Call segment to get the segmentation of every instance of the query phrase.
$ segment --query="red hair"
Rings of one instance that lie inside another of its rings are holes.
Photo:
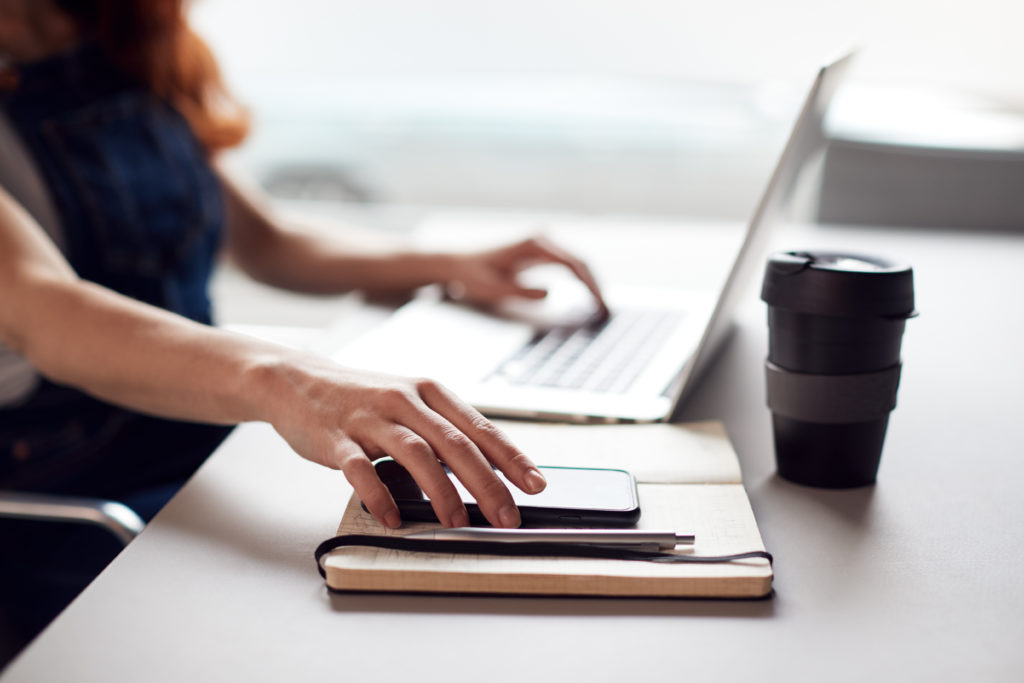
[[[216,61],[210,49],[190,28],[185,16],[185,2],[181,0],[57,0],[57,6],[76,21],[84,34],[97,40],[117,66],[149,88],[153,93],[173,106],[185,117],[199,141],[210,154],[238,144],[245,138],[249,128],[248,113],[230,94],[225,87]]]

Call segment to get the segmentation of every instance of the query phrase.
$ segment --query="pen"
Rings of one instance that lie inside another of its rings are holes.
[[[456,528],[421,531],[406,535],[404,538],[429,540],[568,543],[577,544],[655,547],[662,549],[670,549],[680,545],[693,545],[696,536],[689,534],[680,534],[670,530],[616,529],[519,529],[475,528]]]

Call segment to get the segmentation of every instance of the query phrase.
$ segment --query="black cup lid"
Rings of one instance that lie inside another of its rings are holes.
[[[910,266],[867,255],[830,252],[789,251],[773,253],[767,261],[761,298],[771,306],[811,314],[841,316],[863,316],[908,317],[914,315],[913,273]]]

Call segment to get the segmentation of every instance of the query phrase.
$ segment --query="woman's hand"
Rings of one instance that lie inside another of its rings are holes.
[[[452,256],[443,280],[453,298],[490,306],[510,297],[520,297],[530,299],[541,299],[547,295],[546,290],[523,286],[518,280],[517,275],[530,266],[545,263],[556,263],[566,266],[588,288],[603,313],[607,308],[595,278],[585,263],[561,249],[543,237],[533,237],[504,247]]]
[[[527,493],[537,493],[547,485],[538,469],[498,428],[435,381],[410,379],[352,370],[317,357],[303,357],[302,362],[276,368],[284,371],[290,390],[282,396],[283,414],[272,421],[276,429],[300,455],[325,466],[342,471],[372,515],[383,525],[396,528],[401,522],[397,506],[370,462],[387,454],[403,465],[430,499],[439,520],[447,527],[468,526],[469,519],[464,505],[441,465],[447,465],[475,498],[488,521],[496,527],[518,527],[521,518],[509,491],[491,468],[497,467],[510,481]]]

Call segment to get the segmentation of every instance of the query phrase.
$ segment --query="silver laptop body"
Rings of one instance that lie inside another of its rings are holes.
[[[700,282],[685,282],[683,287],[635,286],[601,283],[613,315],[606,321],[586,321],[585,304],[539,307],[534,304],[510,305],[495,315],[445,300],[434,291],[401,307],[387,321],[330,356],[342,364],[396,374],[437,378],[488,416],[583,422],[649,422],[667,419],[691,390],[731,328],[734,308],[764,259],[768,236],[804,161],[825,143],[821,125],[827,106],[850,59],[848,55],[820,69],[749,223],[718,256],[722,266],[717,277],[710,273]],[[703,264],[685,246],[665,244],[665,237],[619,229],[612,236],[580,219],[562,240],[557,226],[546,226],[558,241],[590,261],[606,258],[639,262],[666,249],[676,249],[682,272],[701,271]],[[429,232],[461,239],[458,226],[435,222]],[[559,300],[557,284],[548,299]]]

